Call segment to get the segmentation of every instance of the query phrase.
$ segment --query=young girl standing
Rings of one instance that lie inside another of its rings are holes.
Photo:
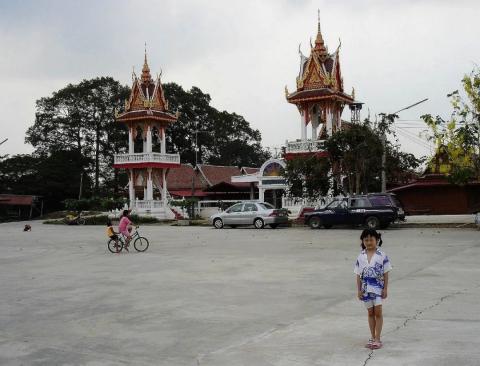
[[[391,264],[386,254],[378,249],[382,245],[381,234],[372,229],[365,229],[360,236],[362,251],[358,257],[355,266],[354,272],[356,276],[358,299],[364,302],[368,312],[368,321],[371,334],[371,337],[365,347],[373,349],[378,349],[382,347],[381,334],[383,324],[382,303],[382,299],[387,299],[388,277],[388,273],[392,268]]]

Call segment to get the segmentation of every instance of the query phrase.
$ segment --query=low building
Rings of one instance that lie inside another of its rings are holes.
[[[43,201],[40,196],[28,195],[0,194],[0,218],[9,219],[9,218],[16,219],[31,219],[35,216],[43,216]]]
[[[388,191],[396,194],[404,207],[405,212],[410,215],[427,214],[463,214],[474,213],[480,211],[480,181],[470,182],[464,185],[458,185],[450,183],[445,175],[441,174],[426,174],[412,183],[391,189]]]

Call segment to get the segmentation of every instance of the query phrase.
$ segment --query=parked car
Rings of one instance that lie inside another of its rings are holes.
[[[387,228],[393,221],[405,219],[405,213],[399,201],[394,194],[388,193],[374,193],[363,195],[356,195],[346,198],[337,198],[325,207],[305,214],[305,224],[313,228],[319,228],[322,226],[325,228],[330,228],[335,225],[362,225],[371,228]]]
[[[254,225],[255,228],[260,229],[269,224],[270,228],[275,228],[282,224],[288,223],[288,211],[285,209],[277,209],[269,203],[259,202],[241,202],[235,204],[224,211],[213,215],[210,218],[210,222],[215,228],[220,229],[227,225],[234,228],[235,227],[243,225]]]

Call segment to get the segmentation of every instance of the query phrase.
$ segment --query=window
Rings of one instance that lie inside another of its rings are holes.
[[[266,210],[274,209],[276,208],[272,205],[268,203],[259,203],[259,206]]]
[[[387,196],[371,196],[370,199],[372,206],[392,206],[392,204],[389,197]]]
[[[228,213],[234,213],[241,212],[242,210],[243,204],[241,203],[231,206],[231,207],[225,211]]]
[[[350,207],[355,208],[371,207],[371,205],[367,198],[355,198],[350,201]]]
[[[346,208],[346,201],[344,200],[335,200],[329,204],[326,208],[330,209],[339,208]]]
[[[257,211],[257,207],[256,204],[252,203],[246,203],[244,206],[244,207],[243,211],[246,212],[250,212]]]

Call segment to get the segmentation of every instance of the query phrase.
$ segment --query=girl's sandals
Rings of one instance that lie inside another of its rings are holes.
[[[382,348],[383,344],[381,341],[374,341],[369,348],[373,350],[375,349],[379,349]]]
[[[374,339],[370,338],[367,343],[366,345],[365,343],[365,348],[371,348],[374,342]]]

